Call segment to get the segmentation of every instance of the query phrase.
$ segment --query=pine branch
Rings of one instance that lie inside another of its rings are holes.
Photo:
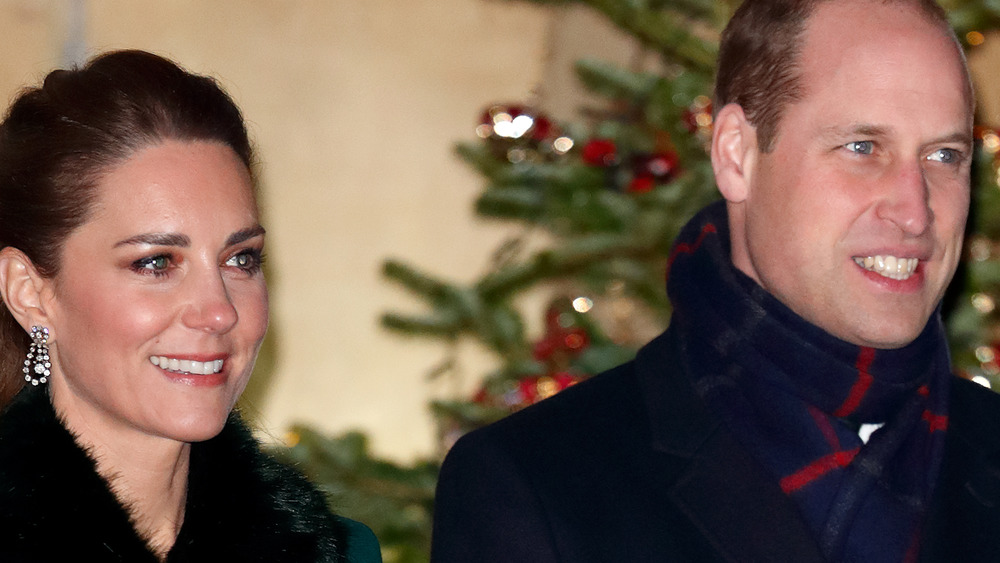
[[[978,1],[974,0],[940,0],[941,5],[947,10],[949,20],[960,39],[971,31],[978,31],[983,32],[993,29],[1000,28],[1000,3],[995,0]]]
[[[579,272],[588,265],[601,260],[607,260],[617,257],[655,256],[658,251],[658,245],[651,245],[645,241],[640,241],[630,236],[617,234],[600,234],[565,242],[562,247],[539,252],[525,263],[505,268],[488,275],[477,284],[477,290],[488,299],[502,299],[541,280],[568,276]]]
[[[614,64],[603,61],[585,59],[575,62],[576,73],[583,84],[594,93],[612,99],[644,100],[652,93],[662,79],[655,74],[632,72]]]
[[[462,324],[460,319],[441,315],[410,316],[393,313],[386,313],[381,316],[380,322],[383,327],[403,334],[436,337],[454,338],[461,332]]]
[[[658,52],[668,61],[681,65],[690,70],[712,74],[717,54],[717,46],[715,42],[702,39],[691,32],[691,20],[663,10],[655,10],[636,6],[634,2],[624,2],[620,0],[578,0],[603,14],[625,33],[633,36],[646,46]]]
[[[428,275],[424,274],[409,266],[397,260],[390,259],[383,263],[383,275],[388,278],[402,285],[414,293],[434,303],[439,303],[448,299],[451,286]]]

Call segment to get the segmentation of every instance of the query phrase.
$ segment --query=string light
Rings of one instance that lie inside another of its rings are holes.
[[[1000,148],[1000,135],[991,131],[983,134],[982,141],[984,150],[992,154],[997,153]]]
[[[572,304],[574,308],[577,312],[583,313],[587,313],[592,309],[593,305],[593,301],[586,297],[578,297],[573,300]]]
[[[977,293],[971,297],[971,301],[974,308],[981,314],[988,314],[994,311],[995,307],[995,302],[990,296],[984,293]]]

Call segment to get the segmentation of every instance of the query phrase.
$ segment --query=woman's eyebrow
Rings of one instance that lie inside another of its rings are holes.
[[[259,224],[252,227],[240,230],[230,235],[227,239],[226,246],[232,246],[261,235],[264,235],[267,231]]]
[[[133,236],[116,243],[114,247],[130,245],[171,246],[182,247],[186,247],[190,246],[190,239],[187,235],[172,233],[145,233]],[[265,234],[265,229],[259,225],[254,226],[234,232],[226,239],[226,246],[232,246],[261,235]]]
[[[190,246],[190,238],[185,235],[173,233],[145,233],[136,235],[120,241],[114,245],[115,248],[126,245],[175,246],[182,247],[186,247]]]

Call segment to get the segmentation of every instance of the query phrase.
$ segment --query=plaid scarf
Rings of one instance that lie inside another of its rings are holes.
[[[736,437],[777,480],[782,490],[796,503],[826,557],[832,561],[915,561],[919,548],[919,530],[941,463],[946,426],[950,361],[939,313],[934,315],[916,341],[898,350],[877,350],[843,342],[804,320],[731,265],[727,217],[723,201],[703,209],[681,232],[670,259],[668,290],[674,309],[672,322],[680,335],[682,356],[699,394]],[[856,431],[862,423],[884,423],[865,444]]]

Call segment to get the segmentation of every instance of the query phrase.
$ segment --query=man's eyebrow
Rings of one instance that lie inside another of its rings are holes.
[[[973,143],[972,133],[959,131],[933,140],[928,144],[951,143],[960,143],[967,146],[971,146]]]
[[[865,123],[859,123],[847,127],[831,126],[823,129],[824,136],[832,138],[847,138],[855,136],[875,138],[883,137],[889,135],[892,131],[891,127]],[[931,145],[943,143],[960,143],[964,145],[972,145],[972,138],[970,132],[960,131],[955,132],[935,138],[924,145]]]
[[[235,245],[258,236],[264,235],[267,231],[259,224],[252,227],[240,230],[232,234],[227,238],[226,247]]]
[[[186,235],[173,233],[145,233],[136,235],[120,241],[114,245],[115,248],[126,245],[174,246],[182,247],[186,247],[190,246],[190,239]]]
[[[874,137],[881,137],[887,135],[892,129],[888,127],[866,123],[858,123],[846,127],[838,126],[831,126],[823,129],[824,136],[829,137],[849,137],[853,136]]]

